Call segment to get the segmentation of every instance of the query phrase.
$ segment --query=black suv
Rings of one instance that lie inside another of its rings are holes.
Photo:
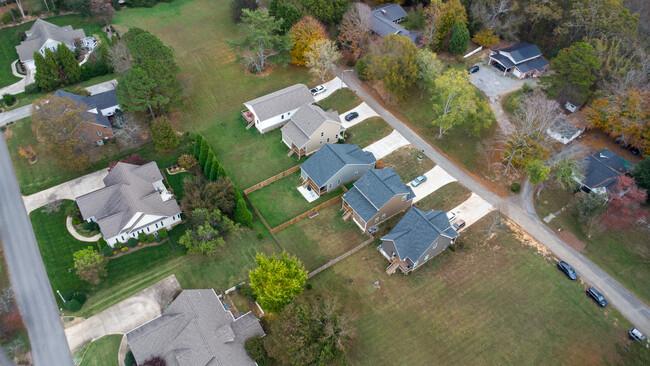
[[[578,278],[577,274],[574,270],[570,265],[563,261],[559,261],[557,265],[557,267],[567,275],[571,280],[575,280]]]
[[[586,294],[595,300],[601,307],[605,307],[607,304],[607,302],[603,295],[598,292],[595,288],[591,287],[586,290]]]
[[[468,69],[468,74],[470,74],[475,73],[479,71],[479,67],[480,66],[476,65]]]
[[[351,112],[344,117],[346,121],[351,121],[351,120],[356,118],[359,117],[359,113],[355,112]]]

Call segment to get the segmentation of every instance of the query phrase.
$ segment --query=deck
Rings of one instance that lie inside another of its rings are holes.
[[[253,113],[247,110],[242,110],[241,113],[242,116],[247,125],[246,129],[248,130],[249,129],[254,125],[255,121]]]

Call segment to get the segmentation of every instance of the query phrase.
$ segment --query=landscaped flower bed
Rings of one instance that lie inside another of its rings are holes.
[[[186,172],[186,169],[177,164],[166,168],[167,172],[171,175],[180,173],[185,172]]]

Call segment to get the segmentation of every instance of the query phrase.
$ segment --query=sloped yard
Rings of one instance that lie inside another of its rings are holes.
[[[393,128],[385,121],[380,117],[372,117],[346,130],[346,136],[347,134],[346,143],[349,144],[356,144],[362,149],[387,136],[393,131]]]

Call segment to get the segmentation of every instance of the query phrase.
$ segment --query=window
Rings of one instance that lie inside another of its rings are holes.
[[[150,228],[148,226],[147,228],[147,232],[150,232]]]
[[[424,259],[424,261],[427,261],[429,258],[429,254],[427,254]]]
[[[340,185],[341,184],[341,180],[339,178],[337,185]]]
[[[281,119],[284,119],[284,114],[282,114],[281,117]]]
[[[436,248],[438,243],[434,243],[432,247],[432,249],[435,249]]]
[[[124,241],[124,237],[122,236],[120,236],[120,240],[123,241]]]
[[[320,143],[321,144],[324,142],[321,140]]]
[[[103,135],[103,131],[99,130],[98,129],[97,134],[98,136],[102,136]]]
[[[403,201],[406,201],[407,196],[405,194],[402,198]]]
[[[325,136],[324,135],[324,132],[321,132],[321,137]]]
[[[385,219],[386,215],[385,213],[383,214],[382,214],[381,218],[382,220]]]
[[[329,185],[328,183],[328,189],[332,187],[332,186],[331,182]]]
[[[156,222],[155,227],[158,228],[158,223],[157,224]]]
[[[378,217],[375,219],[375,223],[378,223],[379,219],[379,217]]]
[[[327,138],[327,142],[329,143],[330,142],[330,138]]]
[[[339,135],[337,133],[335,136],[335,139],[338,139]]]

